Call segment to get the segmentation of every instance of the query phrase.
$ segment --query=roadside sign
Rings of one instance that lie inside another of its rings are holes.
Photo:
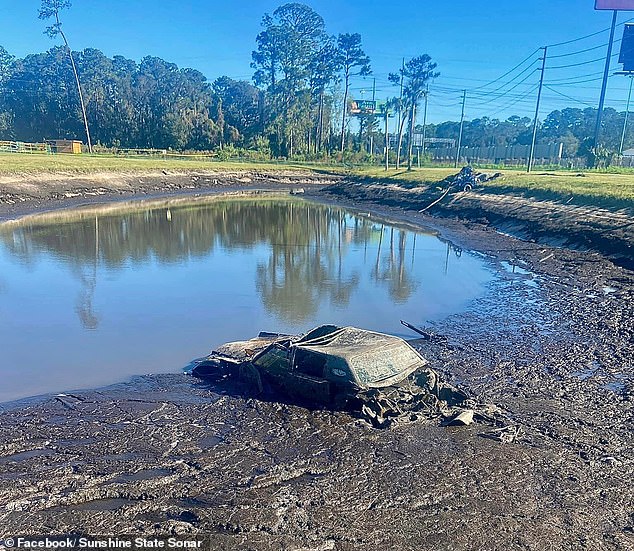
[[[634,11],[634,0],[595,0],[595,10],[609,10],[630,11]]]
[[[621,44],[621,48],[618,62],[624,64],[623,70],[628,73],[634,71],[634,24],[625,24],[624,32]]]
[[[376,109],[376,102],[371,100],[355,100],[351,102],[350,114],[373,114]]]

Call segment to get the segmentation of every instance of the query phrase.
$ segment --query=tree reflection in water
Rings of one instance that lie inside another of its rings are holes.
[[[97,328],[100,316],[94,311],[93,300],[100,268],[115,272],[126,267],[141,267],[153,261],[162,264],[179,264],[194,258],[211,257],[217,249],[247,251],[263,246],[268,247],[268,259],[255,267],[256,289],[266,309],[288,322],[300,322],[313,316],[324,301],[335,307],[345,307],[359,284],[361,275],[357,269],[346,269],[345,258],[349,247],[364,247],[366,259],[368,249],[378,245],[376,262],[370,261],[370,279],[387,287],[390,297],[396,302],[405,302],[420,284],[413,276],[414,250],[410,263],[406,262],[410,232],[393,228],[380,227],[365,217],[351,215],[338,208],[294,199],[276,197],[260,199],[227,199],[185,204],[138,204],[125,209],[97,211],[93,209],[53,213],[40,217],[33,217],[8,226],[0,226],[0,236],[6,249],[25,264],[33,263],[39,255],[49,254],[68,266],[82,286],[75,310],[85,328]]]

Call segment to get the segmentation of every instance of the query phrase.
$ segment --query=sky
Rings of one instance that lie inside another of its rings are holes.
[[[373,0],[304,0],[323,17],[329,34],[360,32],[365,51],[372,58],[373,76],[353,80],[352,93],[356,98],[372,99],[373,83],[376,78],[376,100],[397,95],[399,90],[388,82],[388,73],[398,71],[403,59],[426,53],[437,63],[440,75],[430,86],[428,121],[460,120],[462,89],[467,89],[465,112],[466,119],[482,117],[503,118],[513,115],[534,117],[542,53],[538,48],[549,45],[540,117],[556,108],[597,106],[608,43],[612,12],[594,10],[594,0],[392,0],[388,2]],[[227,2],[192,0],[173,2],[141,0],[74,0],[70,9],[63,12],[64,29],[74,51],[93,46],[109,56],[120,55],[139,61],[146,55],[157,56],[181,66],[198,69],[211,80],[223,75],[246,80],[252,78],[251,57],[264,13],[272,13],[283,1],[236,0]],[[37,18],[40,0],[0,0],[0,44],[17,57],[43,51],[59,43],[43,34],[47,23]],[[606,106],[625,111],[630,79],[624,76],[610,76]],[[621,41],[624,22],[634,18],[632,11],[619,13],[615,41]],[[617,62],[620,43],[616,42],[610,73],[622,68]]]

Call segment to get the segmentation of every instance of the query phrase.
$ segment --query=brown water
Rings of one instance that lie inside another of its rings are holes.
[[[400,318],[419,325],[465,310],[494,277],[494,269],[481,258],[459,250],[428,233],[398,227],[338,208],[284,197],[141,203],[53,213],[0,225],[0,401],[76,388],[94,387],[128,379],[133,374],[175,372],[224,341],[248,338],[263,330],[297,333],[323,323],[353,325],[414,338],[399,322]]]

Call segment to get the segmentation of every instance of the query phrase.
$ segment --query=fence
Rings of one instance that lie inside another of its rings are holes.
[[[530,154],[530,145],[517,145],[504,147],[461,147],[460,152],[460,164],[478,163],[505,164],[513,165],[526,162]],[[534,158],[536,164],[559,164],[562,159],[563,144],[535,145]],[[426,151],[433,161],[448,162],[455,160],[458,149],[454,148],[430,148]]]
[[[147,149],[133,148],[117,148],[111,151],[114,155],[129,156],[166,156],[168,153],[168,151],[164,149],[153,149],[145,148]]]
[[[36,153],[52,153],[49,145],[45,143],[34,143],[14,141],[0,141],[0,152]]]

